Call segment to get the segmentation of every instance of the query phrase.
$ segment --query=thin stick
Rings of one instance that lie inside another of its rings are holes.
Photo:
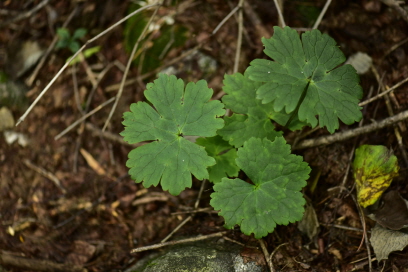
[[[348,176],[350,171],[352,159],[353,158],[357,143],[358,138],[355,138],[354,141],[352,149],[349,155],[347,167],[340,187],[341,189],[339,193],[339,196],[343,189],[344,188],[347,181]],[[371,87],[368,95],[369,99],[372,95],[373,91],[373,87]],[[364,119],[363,119],[359,122],[359,126],[357,127],[361,128],[362,127],[364,123]],[[363,111],[363,117],[367,109],[367,107],[364,107],[362,113]]]
[[[269,38],[271,35],[269,31],[264,25],[257,13],[255,12],[250,4],[247,3],[249,2],[244,2],[244,8],[246,16],[247,16],[254,26],[255,26],[258,37],[262,37]]]
[[[283,28],[286,26],[283,15],[281,9],[280,4],[279,6],[278,0],[274,0],[275,5],[278,13],[282,29]]]
[[[123,75],[120,87],[118,92],[116,96],[116,100],[113,106],[112,107],[107,119],[101,131],[105,131],[110,122],[111,119],[121,97],[124,89],[124,84],[126,80],[131,65],[133,61],[133,58],[140,42],[144,37],[146,33],[154,18],[163,2],[163,0],[159,0],[156,2],[157,6],[154,12],[140,35],[133,48],[129,58],[127,64],[124,75]]]
[[[79,112],[83,115],[85,114],[83,109],[82,109],[79,95],[78,84],[76,73],[77,73],[76,69],[76,65],[73,65],[71,68],[72,79],[73,83],[74,93],[74,98],[76,103],[75,103],[77,108]]]
[[[380,63],[382,63],[382,60],[392,52],[407,42],[408,42],[408,38],[406,38],[401,41],[397,43],[388,49],[381,58],[380,61],[381,59]]]
[[[30,17],[48,4],[50,0],[44,0],[41,2],[36,6],[32,9],[21,14],[15,17],[10,20],[0,24],[0,28],[12,23],[18,22],[19,21]]]
[[[254,246],[250,246],[240,242],[227,237],[228,236],[224,236],[223,239],[232,243],[238,244],[239,245],[243,247],[251,248],[255,249],[259,249],[259,247]]]
[[[210,213],[218,214],[219,211],[214,211],[212,207],[208,207],[206,208],[202,208],[189,211],[176,212],[170,213],[173,215],[184,214],[193,213],[197,213],[201,212],[204,213],[208,213],[212,214]]]
[[[59,39],[59,35],[55,35],[50,45],[47,49],[46,51],[32,73],[29,78],[25,81],[28,86],[32,86],[33,83],[37,76],[39,71],[40,71],[49,55],[51,53]],[[79,6],[77,5],[65,21],[62,26],[62,28],[66,28],[73,18],[79,9]]]
[[[351,195],[354,202],[357,207],[360,218],[363,228],[363,241],[361,242],[365,241],[367,251],[367,255],[369,263],[369,271],[372,272],[372,266],[371,253],[370,246],[367,234],[366,228],[366,224],[363,210],[362,209],[362,208],[357,201],[354,195]],[[361,246],[360,244],[360,246],[359,249]]]
[[[233,72],[234,74],[238,72],[240,55],[241,53],[242,40],[243,26],[243,12],[242,7],[245,0],[240,0],[239,4],[238,5],[239,10],[238,19],[238,32],[237,45],[235,57]]]
[[[181,223],[166,237],[161,241],[161,243],[165,242],[172,237],[173,234],[175,233],[183,226],[189,221],[192,220],[193,216],[194,215],[190,215]],[[200,200],[202,195],[202,193],[204,190],[205,185],[206,181],[206,179],[205,178],[202,182],[198,196],[194,205],[194,208],[197,209],[199,205]]]
[[[73,128],[92,115],[101,109],[105,106],[113,102],[113,101],[117,98],[113,97],[111,98],[100,105],[93,110],[88,113],[84,115],[79,119],[72,124],[63,131],[53,138],[56,140],[57,140],[60,138]]]
[[[174,245],[179,244],[204,240],[213,238],[217,237],[221,237],[227,233],[227,231],[222,231],[224,232],[220,232],[208,235],[195,237],[196,238],[191,238],[174,241],[162,243],[157,244],[138,248],[132,249],[130,253],[136,253],[159,248],[166,246]]]
[[[342,141],[361,135],[369,133],[392,125],[403,120],[408,118],[408,110],[405,111],[398,114],[387,118],[379,122],[375,122],[375,123],[358,128],[329,135],[324,136],[317,138],[304,140],[292,148],[292,150],[304,149],[321,145],[327,145],[331,144],[335,142]]]
[[[380,1],[392,8],[394,8],[405,21],[408,22],[408,15],[405,9],[400,6],[400,3],[404,1],[390,0],[382,0]]]
[[[288,243],[283,243],[281,244],[275,248],[271,254],[270,253],[269,259],[270,257],[270,261],[272,264],[272,259],[274,255],[280,248],[281,247],[285,245],[288,245]]]
[[[241,7],[238,5],[218,24],[211,34],[212,35],[216,34],[221,27],[226,23],[224,22],[227,22],[234,13],[235,15],[235,12]]]
[[[7,269],[9,272],[12,266],[14,271],[23,271],[42,271],[47,272],[54,271],[77,272],[85,272],[89,271],[86,268],[70,263],[63,264],[54,262],[49,260],[35,259],[31,257],[22,257],[15,254],[21,254],[21,252],[17,252],[11,254],[5,251],[1,250],[0,253],[0,258],[2,266],[11,267]]]
[[[264,255],[265,259],[267,262],[269,268],[271,272],[275,272],[275,268],[274,270],[273,264],[271,260],[270,255],[267,249],[264,241],[262,240],[264,239],[260,239],[258,240],[259,242]]]
[[[176,228],[172,230],[172,232],[165,237],[161,242],[162,243],[163,243],[170,239],[173,235],[175,233],[183,226],[189,221],[193,218],[192,217],[191,215],[189,216],[180,223]]]
[[[76,64],[73,64],[71,68],[72,77],[74,92],[74,98],[76,103],[75,103],[79,112],[82,116],[85,115],[85,111],[82,109],[79,95],[78,84],[76,74]],[[78,169],[77,170],[77,165],[79,154],[80,147],[81,143],[81,137],[83,130],[83,124],[81,124],[82,126],[79,130],[78,136],[76,140],[75,150],[73,156],[74,156],[73,163],[73,173],[77,173]]]
[[[364,230],[363,229],[359,229],[357,228],[351,227],[335,224],[330,224],[320,223],[320,225],[327,227],[333,227],[341,229],[353,231],[360,232],[364,232]]]
[[[198,196],[194,205],[194,208],[197,209],[198,209],[198,208],[202,194],[204,190],[206,182],[206,179],[202,180],[202,181]]]
[[[93,124],[87,122],[86,124],[85,122],[85,129],[89,131],[94,135],[100,136],[111,141],[124,145],[124,146],[137,147],[142,145],[146,143],[145,142],[141,142],[136,144],[130,144],[124,141],[122,137],[117,134],[112,133],[107,131],[104,132]]]
[[[60,189],[63,194],[66,194],[66,190],[61,184],[60,180],[52,173],[44,169],[33,164],[28,160],[27,159],[23,161],[26,166],[31,169],[44,176],[50,180],[53,181],[56,186]]]
[[[127,79],[123,86],[127,86],[149,77],[155,74],[165,68],[174,64],[178,62],[182,59],[194,53],[198,49],[202,47],[201,43],[193,48],[173,59],[168,62],[160,67],[159,67],[152,71],[136,77],[135,78]],[[105,88],[106,92],[110,92],[116,90],[120,88],[121,83],[117,84],[113,84]]]
[[[394,133],[397,140],[397,142],[407,167],[408,167],[408,156],[405,150],[404,144],[403,144],[401,135],[400,130],[404,132],[404,126],[403,128],[402,123],[399,123],[400,126],[394,126]],[[371,67],[372,71],[375,76],[382,93],[385,92],[386,89],[380,77],[376,68],[372,65]],[[388,113],[390,116],[394,116],[394,112],[391,103],[389,95],[388,94],[384,96],[384,98]]]
[[[326,3],[318,17],[312,29],[317,29],[320,23],[332,1],[333,0],[327,0]]]
[[[118,25],[129,19],[129,18],[142,11],[158,5],[157,2],[156,4],[148,5],[137,10],[133,12],[127,16],[123,18],[116,23],[86,42],[64,65],[48,84],[42,91],[26,111],[19,119],[16,124],[17,127],[22,121],[24,121],[27,116],[42,97],[56,80],[69,65],[72,61],[74,59],[91,43],[104,35],[108,32],[110,31]]]
[[[359,106],[363,106],[372,102],[379,99],[380,98],[395,90],[397,88],[408,81],[408,77],[393,86],[387,90],[375,96],[360,103],[359,102]]]

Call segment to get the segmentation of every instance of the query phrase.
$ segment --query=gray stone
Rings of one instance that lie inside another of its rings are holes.
[[[240,253],[242,247],[228,242],[212,242],[208,241],[198,243],[181,245],[170,248],[164,254],[149,256],[145,259],[140,261],[139,264],[125,271],[128,272],[206,272],[260,272],[267,271],[266,267],[259,265],[254,262],[245,262]]]

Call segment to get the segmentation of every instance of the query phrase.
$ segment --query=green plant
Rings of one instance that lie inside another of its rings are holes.
[[[288,27],[283,28],[274,27],[274,37],[263,40],[266,54],[275,61],[255,59],[244,74],[225,75],[223,89],[226,94],[221,101],[210,101],[212,94],[205,81],[185,85],[181,79],[161,74],[157,80],[147,85],[145,96],[152,106],[145,101],[130,105],[130,112],[125,112],[123,122],[125,129],[121,134],[128,143],[137,143],[143,141],[153,141],[131,151],[127,163],[131,177],[137,182],[142,182],[145,187],[161,185],[164,190],[176,195],[192,184],[191,173],[198,179],[208,179],[214,183],[214,192],[210,203],[224,218],[226,227],[231,228],[237,223],[248,236],[253,232],[257,239],[272,232],[277,224],[287,224],[301,219],[305,202],[300,189],[306,185],[310,169],[300,156],[291,154],[289,146],[272,121],[293,130],[301,129],[305,126],[326,127],[331,134],[338,128],[340,120],[347,124],[360,120],[362,116],[358,102],[362,95],[359,79],[353,67],[346,65],[335,68],[346,60],[331,37],[314,30],[304,33],[301,40],[296,31]],[[237,178],[239,170],[243,171],[249,179],[245,181]],[[221,118],[224,114],[224,106],[233,112],[232,116]],[[195,143],[187,140],[185,136],[200,136]]]
[[[57,49],[61,49],[65,48],[69,49],[72,53],[76,53],[80,48],[80,43],[76,40],[78,40],[85,36],[87,32],[87,30],[83,28],[76,29],[72,35],[71,34],[68,29],[64,28],[58,28],[57,30],[57,34],[59,38],[55,48]]]
[[[83,28],[76,29],[72,37],[68,29],[64,28],[57,28],[57,34],[59,38],[55,48],[57,49],[61,49],[65,48],[69,49],[72,53],[76,53],[80,49],[80,45],[78,40],[86,35],[87,30]],[[101,47],[100,46],[96,46],[84,50],[82,54],[77,56],[72,60],[71,59],[70,66],[80,62],[85,58],[88,58],[95,54],[99,52]],[[71,57],[66,60],[70,60]]]

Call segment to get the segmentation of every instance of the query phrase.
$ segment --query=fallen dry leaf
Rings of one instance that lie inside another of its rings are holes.
[[[75,241],[74,242],[74,249],[72,253],[70,253],[67,257],[67,262],[76,265],[80,265],[80,266],[88,262],[93,256],[96,250],[96,246],[92,245],[85,241],[79,240]]]
[[[305,207],[305,211],[302,219],[298,224],[298,228],[300,231],[308,236],[311,241],[314,237],[319,231],[319,224],[315,210],[312,205],[308,202],[307,203]]]
[[[408,244],[408,234],[400,231],[386,229],[377,224],[372,230],[370,241],[372,245],[378,261],[384,260],[389,258],[388,257],[391,252],[403,250]]]
[[[382,205],[374,213],[376,222],[382,226],[389,229],[394,230],[399,230],[408,227],[408,209],[406,201],[401,196],[398,191],[393,190],[384,194],[382,198]]]
[[[92,155],[85,150],[86,149],[81,148],[80,151],[83,156],[87,162],[88,164],[97,174],[102,175],[106,175],[106,173],[105,171],[99,163],[94,159]]]

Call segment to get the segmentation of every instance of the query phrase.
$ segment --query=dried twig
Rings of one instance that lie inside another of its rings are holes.
[[[317,29],[320,23],[332,1],[333,0],[327,0],[326,3],[318,17],[312,29]]]
[[[66,189],[62,186],[60,180],[52,173],[44,169],[33,164],[28,160],[27,159],[23,161],[26,166],[31,169],[44,176],[50,180],[54,182],[54,183],[61,191],[64,195],[66,193]]]
[[[405,127],[402,126],[404,124],[400,123],[399,124],[400,126],[394,126],[394,133],[400,150],[403,158],[407,167],[408,167],[408,156],[405,150],[405,148],[403,144],[401,134],[399,130],[404,131]],[[375,76],[382,93],[383,93],[387,90],[386,89],[381,79],[376,68],[372,64],[372,67],[371,65],[372,71]],[[389,95],[388,94],[384,96],[384,98],[388,113],[390,116],[394,116],[394,112],[391,103]]]
[[[184,214],[193,213],[191,214],[198,213],[207,213],[211,214],[212,213],[217,214],[220,212],[218,211],[214,211],[212,207],[206,207],[208,208],[203,208],[191,210],[186,211],[176,212],[170,213],[173,215]]]
[[[85,123],[85,129],[86,129],[91,132],[95,136],[100,136],[111,141],[127,146],[133,147],[137,147],[142,145],[146,143],[145,142],[141,142],[136,144],[130,144],[124,141],[122,137],[117,134],[112,133],[107,131],[104,132],[100,129],[94,125],[90,123]]]
[[[244,2],[244,9],[245,13],[249,19],[255,27],[257,31],[255,32],[259,35],[257,36],[268,38],[271,36],[270,32],[265,26],[262,22],[260,18],[253,9],[251,5],[247,2]]]
[[[371,252],[370,245],[367,234],[366,227],[365,217],[362,208],[357,201],[354,195],[351,195],[354,202],[357,207],[358,211],[362,226],[363,226],[363,241],[361,242],[365,241],[367,251],[367,255],[369,264],[369,271],[372,272],[372,267]],[[361,246],[360,244],[360,246],[359,249]]]
[[[335,224],[330,224],[320,223],[320,225],[327,227],[333,227],[346,230],[354,231],[359,232],[363,232],[364,230],[362,229],[346,226]],[[369,232],[371,231],[366,231]]]
[[[41,2],[36,6],[32,9],[21,14],[13,18],[12,19],[0,24],[0,28],[10,24],[13,23],[17,22],[21,20],[26,19],[30,17],[48,4],[50,0],[44,0]]]
[[[382,62],[384,59],[386,57],[395,50],[399,47],[403,45],[408,42],[408,38],[406,38],[404,39],[392,46],[385,52],[383,56],[381,56],[379,63],[383,63]]]
[[[191,220],[192,220],[193,216],[189,215],[191,216],[189,216],[182,221],[178,226],[171,231],[171,233],[166,236],[161,242],[161,243],[165,243],[168,240],[182,227],[188,222]]]
[[[274,249],[272,253],[271,253],[269,257],[271,259],[269,260],[273,265],[272,260],[272,259],[275,254],[282,246],[287,245],[289,244],[287,243],[283,243],[281,244]]]
[[[281,5],[283,0],[274,0],[275,5],[279,16],[280,25],[283,29],[286,26],[284,18],[282,12]]]
[[[408,14],[406,10],[400,6],[401,1],[391,0],[382,0],[380,1],[392,8],[396,10],[402,17],[407,23],[408,21]]]
[[[0,264],[4,266],[11,266],[18,269],[19,271],[26,270],[35,271],[64,272],[84,272],[89,271],[82,267],[72,264],[63,264],[54,262],[47,260],[43,260],[35,259],[19,256],[5,252],[6,251],[0,251]]]
[[[41,58],[39,62],[36,66],[34,70],[25,82],[28,86],[32,86],[33,83],[44,64],[50,53],[51,53],[59,39],[59,35],[55,35],[51,43],[48,47],[46,51]],[[62,28],[66,28],[73,18],[76,13],[78,12],[79,8],[78,4],[65,21],[62,26]]]
[[[408,77],[403,80],[399,82],[390,88],[371,98],[364,101],[360,103],[359,102],[359,106],[363,106],[372,102],[379,99],[380,98],[395,90],[397,88],[408,81]]]
[[[240,0],[238,5],[239,9],[238,22],[238,31],[237,46],[236,51],[234,64],[233,73],[238,73],[240,55],[241,53],[242,38],[243,28],[243,14],[242,7],[245,0]]]
[[[346,187],[345,186],[350,170],[352,161],[357,144],[357,142],[358,138],[355,138],[354,141],[352,149],[349,155],[347,167],[340,187],[341,189],[340,191],[339,194],[344,190],[341,190]],[[371,87],[368,95],[369,99],[371,97],[373,92],[373,88]],[[363,119],[359,122],[359,126],[357,127],[361,128],[362,127],[364,123],[364,119]],[[364,107],[363,110],[363,116],[367,109],[367,107]]]
[[[229,19],[236,13],[239,8],[240,10],[240,5],[237,5],[224,19],[220,22],[212,32],[211,35],[213,35],[217,33],[218,31],[228,20]]]
[[[208,235],[200,236],[194,237],[196,238],[191,238],[174,241],[162,243],[157,244],[138,248],[133,249],[130,253],[136,253],[159,248],[166,246],[174,245],[179,244],[193,242],[209,239],[217,237],[221,237],[227,233],[227,231],[222,231],[224,232],[220,232]]]
[[[169,235],[164,238],[161,242],[162,243],[166,241],[171,238],[173,234],[177,232],[180,228],[193,218],[194,215],[190,215],[177,226]],[[194,209],[197,209],[199,205],[200,200],[205,186],[206,180],[207,179],[204,179],[201,184],[200,190],[198,196],[194,205]]]
[[[118,92],[116,96],[116,100],[113,106],[112,107],[107,119],[101,131],[105,131],[110,122],[111,119],[124,90],[124,84],[126,80],[128,72],[129,72],[131,64],[132,64],[134,56],[140,42],[145,36],[146,33],[154,18],[163,2],[163,0],[158,0],[156,3],[156,8],[142,32],[135,44],[129,57],[128,62],[126,66],[125,72],[122,78],[121,84]]]
[[[19,119],[16,124],[17,127],[21,122],[25,120],[26,116],[27,116],[42,97],[56,80],[76,57],[90,44],[104,35],[113,29],[117,26],[130,18],[136,14],[142,11],[158,5],[159,4],[154,4],[150,5],[147,5],[133,12],[127,16],[123,18],[116,23],[100,33],[93,38],[89,40],[70,58],[59,71],[42,91],[30,106],[25,112]]]
[[[361,135],[369,133],[392,125],[396,123],[404,120],[408,118],[408,110],[405,111],[398,114],[387,118],[379,122],[375,122],[375,123],[358,128],[329,135],[324,136],[317,138],[304,140],[297,144],[296,146],[292,147],[292,150],[303,149],[317,146],[322,145],[326,145],[331,144],[335,142],[342,141]]]
[[[127,86],[154,75],[163,69],[172,65],[178,62],[184,58],[196,52],[202,45],[200,44],[198,45],[179,56],[171,60],[165,64],[160,67],[159,67],[152,71],[136,77],[135,78],[127,79],[124,84],[124,86]],[[114,91],[119,89],[121,85],[121,83],[117,83],[106,87],[105,90],[108,92]]]
[[[113,97],[111,98],[100,105],[93,110],[88,113],[84,115],[79,119],[72,124],[63,131],[53,138],[56,140],[57,140],[60,138],[73,128],[84,121],[86,119],[101,109],[105,106],[111,103],[115,100],[115,97]]]
[[[262,240],[264,239],[260,239],[258,240],[259,242],[264,255],[266,261],[271,272],[275,272],[274,265],[273,267],[272,258],[271,260],[270,255],[267,249],[264,241]]]

